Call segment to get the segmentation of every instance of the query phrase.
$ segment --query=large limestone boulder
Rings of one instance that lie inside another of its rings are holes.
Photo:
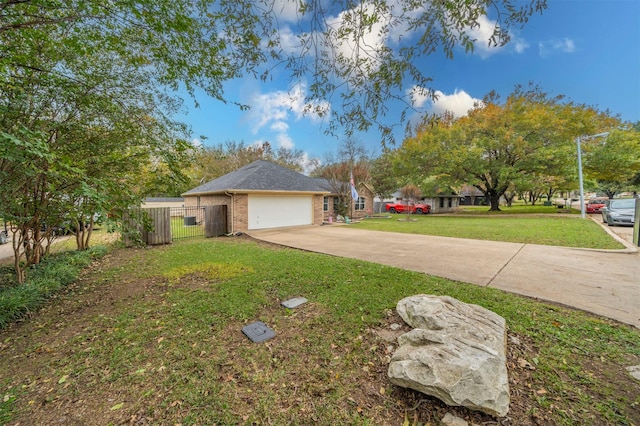
[[[452,406],[462,406],[498,417],[506,416],[509,408],[509,392],[506,362],[506,337],[505,320],[495,313],[476,305],[466,304],[447,296],[416,295],[401,300],[397,306],[397,313],[414,329],[398,338],[399,347],[392,357],[388,372],[391,382],[399,386],[413,389],[435,397]]]

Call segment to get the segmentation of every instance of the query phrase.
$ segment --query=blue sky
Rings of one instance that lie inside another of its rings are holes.
[[[461,48],[456,50],[453,59],[448,59],[440,52],[421,60],[422,70],[434,79],[431,88],[438,91],[438,102],[415,98],[415,102],[427,112],[453,111],[460,116],[492,89],[505,98],[517,84],[526,85],[533,81],[550,95],[564,95],[574,102],[594,106],[601,110],[608,109],[625,120],[635,122],[640,120],[640,0],[548,0],[549,8],[541,15],[534,15],[523,29],[512,29],[512,42],[501,48],[487,49],[481,32],[474,53],[466,53]],[[327,136],[323,132],[327,126],[314,117],[301,114],[302,105],[291,101],[291,91],[305,93],[305,81],[292,81],[283,75],[266,84],[251,78],[227,82],[225,92],[229,100],[251,105],[251,111],[241,111],[236,107],[198,95],[199,109],[189,107],[193,102],[187,99],[185,116],[177,117],[191,126],[196,142],[211,146],[233,141],[249,144],[268,141],[276,148],[280,146],[304,150],[309,156],[321,158],[328,153],[336,153],[344,137]],[[374,130],[364,134],[356,134],[355,138],[374,155],[381,152],[380,138]],[[401,127],[396,134],[399,143],[402,139],[403,132]],[[391,115],[385,120],[395,122],[399,119]],[[490,15],[483,27],[490,28]],[[411,83],[407,83],[406,91],[411,89]],[[207,137],[200,141],[200,135]]]

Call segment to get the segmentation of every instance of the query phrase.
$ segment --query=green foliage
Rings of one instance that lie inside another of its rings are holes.
[[[329,128],[335,134],[345,126],[347,135],[376,126],[384,140],[393,140],[392,125],[384,122],[388,99],[405,99],[405,89],[413,83],[431,95],[430,80],[415,64],[418,58],[440,51],[451,58],[457,45],[472,51],[474,41],[467,29],[478,25],[486,14],[498,19],[489,40],[493,45],[501,45],[509,41],[508,27],[525,25],[530,16],[547,9],[545,0],[531,0],[528,5],[512,0],[501,0],[489,4],[480,0],[455,0],[431,3],[409,0],[371,2],[365,7],[355,7],[351,1],[335,1],[328,6],[315,2],[277,6],[250,1],[205,0],[197,2],[181,0],[126,0],[107,5],[100,1],[39,1],[9,2],[3,6],[3,21],[0,25],[2,51],[0,69],[3,75],[29,73],[54,73],[62,84],[75,80],[82,82],[94,73],[93,64],[100,60],[118,62],[118,69],[101,76],[119,79],[122,73],[134,68],[145,73],[157,84],[174,90],[184,87],[192,96],[201,88],[210,97],[229,102],[223,91],[224,81],[248,75],[265,79],[284,68],[295,81],[309,81],[307,97],[299,100],[305,107],[305,112],[320,117],[331,117]],[[306,30],[290,34],[294,40],[285,44],[282,35],[282,26],[292,20],[281,10],[296,7],[296,19]],[[399,25],[417,34],[411,43],[403,41],[398,49],[390,49],[388,41]],[[79,76],[76,72],[80,59],[87,65]],[[104,87],[85,84],[91,89]]]
[[[21,390],[13,388],[9,388],[7,393],[0,393],[0,424],[7,424],[11,421],[12,417],[13,406],[18,397],[22,392]]]
[[[392,194],[400,188],[394,168],[392,151],[386,150],[381,156],[372,161],[370,169],[371,180],[371,184],[377,196],[382,199],[390,198]],[[383,208],[381,203],[381,209]]]
[[[365,130],[377,122],[384,140],[392,138],[390,127],[378,123],[387,111],[384,102],[403,93],[405,76],[424,87],[430,82],[410,61],[439,47],[450,55],[458,41],[468,49],[473,43],[463,29],[476,24],[487,11],[484,0],[460,1],[460,8],[452,7],[457,2],[431,4],[427,9],[410,0],[391,5],[383,1],[369,4],[366,8],[354,8],[350,1],[335,2],[327,9],[315,3],[298,7],[298,19],[304,23],[310,17],[311,29],[297,34],[297,48],[281,44],[280,9],[251,1],[125,0],[106,4],[102,1],[33,0],[1,3],[2,17],[0,24],[0,136],[5,142],[0,159],[0,214],[10,217],[32,251],[25,251],[26,264],[37,264],[47,253],[51,234],[41,235],[39,230],[69,220],[77,224],[91,223],[96,213],[108,213],[120,219],[148,193],[176,195],[191,182],[181,171],[186,160],[194,155],[189,127],[170,118],[180,111],[182,100],[171,94],[183,89],[193,97],[200,89],[209,97],[227,102],[223,89],[224,82],[247,75],[266,77],[281,63],[298,82],[308,76],[311,81],[306,99],[299,99],[307,113],[323,118],[331,111],[330,132],[344,125],[348,136],[356,129]],[[502,0],[491,4],[500,21],[494,30],[492,42],[499,44],[508,40],[507,26],[526,23],[527,17],[546,8],[544,0],[532,0],[530,7],[521,7],[512,0]],[[398,20],[422,34],[421,44],[405,46],[395,53],[382,42],[372,50],[366,42],[372,33],[385,40]],[[301,167],[302,152],[282,149],[273,158],[291,167]],[[92,231],[76,225],[79,251],[88,248]],[[191,177],[198,181],[217,171],[195,169]],[[350,53],[341,48],[347,42],[359,46]],[[341,104],[332,109],[327,99],[341,99]],[[270,145],[265,142],[259,150],[270,151]],[[25,280],[23,272],[17,269],[19,281]],[[16,266],[23,255],[16,250]],[[320,54],[312,46],[322,46]]]
[[[71,283],[79,276],[80,272],[90,264],[93,260],[106,254],[106,247],[100,246],[89,250],[80,252],[68,252],[53,256],[33,267],[32,272],[24,284],[12,283],[8,276],[4,276],[4,281],[0,287],[0,329],[5,327],[10,323],[29,314],[44,304],[46,300]]]
[[[535,85],[526,89],[519,87],[502,103],[494,93],[488,93],[483,102],[465,116],[457,119],[448,114],[424,124],[413,138],[407,139],[399,150],[399,155],[413,181],[420,182],[429,177],[434,177],[443,185],[460,186],[465,184],[473,186],[483,192],[490,202],[492,210],[499,210],[499,200],[510,187],[520,187],[537,193],[554,192],[550,189],[570,184],[577,170],[574,138],[586,132],[594,132],[616,126],[619,121],[589,107],[565,102],[562,97],[551,97]]]
[[[640,132],[632,129],[612,130],[609,135],[598,138],[586,138],[582,145],[584,161],[584,173],[587,178],[595,181],[594,189],[607,194],[610,198],[619,192],[633,189],[637,184],[633,183],[634,178],[640,174]]]

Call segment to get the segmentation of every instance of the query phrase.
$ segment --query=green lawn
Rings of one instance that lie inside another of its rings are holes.
[[[406,214],[389,215],[383,218],[368,218],[352,225],[358,228],[373,230],[452,237],[560,246],[606,249],[621,249],[625,247],[607,234],[599,225],[588,219],[582,220],[579,216],[555,214],[543,215],[520,214],[516,215],[498,212],[497,214],[489,214],[473,215],[467,214],[443,215],[411,215],[408,222]]]
[[[15,290],[6,282],[0,288],[0,300],[32,318],[19,329],[0,331],[0,424],[13,422],[48,424],[66,416],[65,401],[81,400],[96,424],[119,423],[133,419],[160,419],[168,424],[305,424],[308,419],[317,424],[426,424],[450,409],[387,383],[388,346],[372,330],[388,327],[396,302],[406,296],[422,293],[446,295],[493,310],[507,319],[509,334],[523,342],[509,360],[512,394],[518,396],[509,416],[515,424],[640,425],[640,391],[623,367],[640,364],[640,330],[576,311],[503,292],[370,263],[260,245],[244,238],[189,239],[153,249],[116,249],[69,288],[69,295],[54,301],[38,314],[35,310],[50,293],[48,279],[59,278],[63,287],[69,282],[69,269],[54,269],[47,275],[48,264],[31,273],[35,285],[17,293],[20,298],[10,299]],[[550,210],[548,215],[535,208],[518,206],[518,215],[473,210],[453,215],[404,216],[367,219],[351,226],[375,230],[591,248],[623,248],[593,222]],[[250,343],[239,330],[253,320],[262,320],[277,331],[277,338],[260,345]],[[280,308],[279,301],[304,295],[310,302],[297,310]],[[466,411],[467,420],[480,424],[492,419]],[[36,287],[47,290],[43,293],[33,292],[34,304],[28,304],[28,294]],[[93,256],[88,252],[74,265],[82,267]],[[72,248],[71,240],[57,249]]]
[[[540,203],[537,205],[527,205],[521,202],[514,202],[512,206],[513,207],[501,206],[499,211],[489,211],[489,206],[461,206],[457,214],[470,214],[495,215],[530,214],[564,214],[568,213],[575,214],[579,214],[581,211],[574,208],[579,207],[578,203],[574,203],[572,210],[559,209],[555,206],[545,206]]]
[[[248,239],[222,238],[203,240],[189,240],[151,249],[117,249],[85,275],[70,297],[61,299],[17,329],[0,332],[0,420],[50,424],[68,414],[68,401],[74,401],[74,412],[97,425],[141,419],[168,424],[370,424],[427,424],[451,409],[387,383],[388,345],[373,330],[398,320],[389,315],[400,298],[419,293],[447,295],[491,309],[506,318],[510,335],[521,340],[509,363],[512,393],[518,397],[509,416],[515,424],[564,424],[619,425],[638,424],[639,389],[623,368],[640,363],[640,330],[580,312],[485,288],[365,262],[261,245]],[[253,344],[241,334],[241,327],[259,319],[274,329],[278,337],[264,344]],[[280,301],[301,295],[310,301],[297,310],[282,309]],[[479,425],[492,420],[463,410],[462,414]]]

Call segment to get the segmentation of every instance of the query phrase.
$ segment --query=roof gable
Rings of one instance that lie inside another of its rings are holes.
[[[208,193],[234,192],[241,191],[280,191],[303,192],[316,192],[325,193],[327,191],[318,185],[315,179],[309,177],[289,169],[265,160],[259,160],[188,191],[182,195],[190,195]]]

